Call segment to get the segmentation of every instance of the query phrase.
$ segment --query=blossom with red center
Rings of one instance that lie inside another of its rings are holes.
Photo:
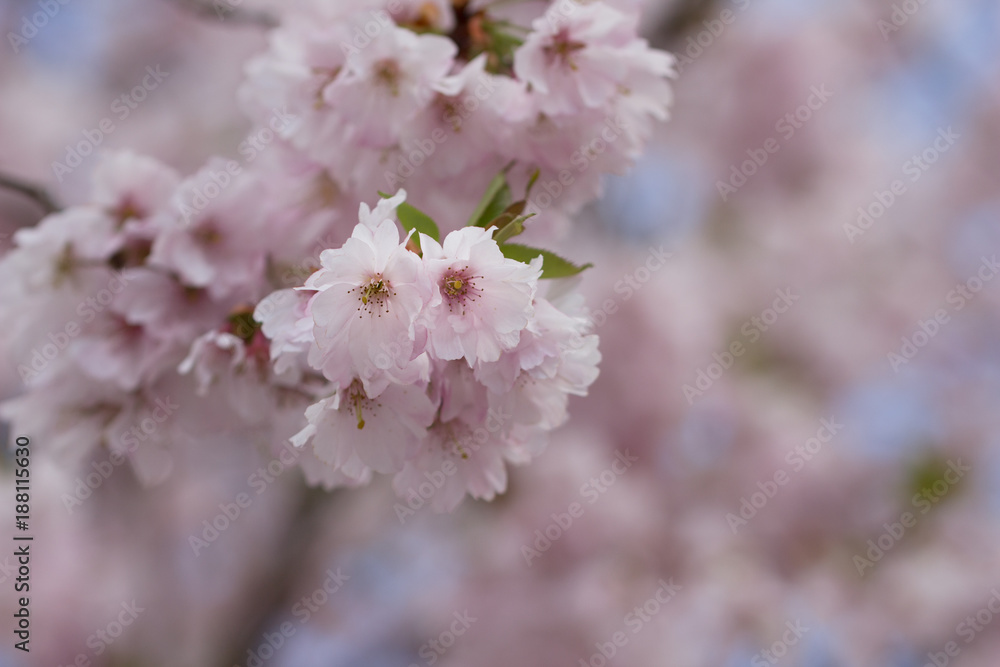
[[[532,314],[532,303],[541,271],[541,257],[528,264],[505,258],[492,236],[492,231],[476,227],[467,227],[450,233],[441,245],[428,236],[421,234],[421,246],[428,273],[437,290],[434,301],[428,306],[425,316],[429,333],[429,344],[435,356],[445,360],[465,358],[469,364],[496,361],[502,352],[517,347],[521,332],[528,324]]]

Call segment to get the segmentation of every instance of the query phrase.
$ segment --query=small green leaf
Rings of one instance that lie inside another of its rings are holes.
[[[503,213],[510,204],[512,197],[508,183],[504,183],[501,188],[487,205],[485,209],[475,223],[475,226],[486,228],[490,226],[492,220]]]
[[[535,214],[518,216],[510,221],[501,228],[494,232],[493,238],[499,244],[503,244],[508,240],[524,231],[524,222]]]
[[[540,175],[540,169],[536,168],[531,175],[528,182],[526,186],[524,198],[526,201],[530,194],[530,193]]]
[[[578,274],[584,270],[593,266],[591,263],[579,266],[549,251],[518,244],[500,244],[500,249],[505,257],[524,263],[528,263],[540,254],[543,258],[542,279],[567,277]]]
[[[229,315],[228,320],[231,330],[233,334],[247,343],[251,341],[258,330],[260,326],[254,319],[252,310],[240,310]]]
[[[521,215],[527,203],[525,199],[511,204],[505,209],[483,226],[487,228],[492,227],[496,227],[498,231],[503,229],[513,220]]]
[[[496,217],[511,203],[511,193],[506,178],[507,171],[515,164],[511,162],[499,173],[492,179],[485,193],[468,221],[467,226],[473,226],[488,227],[487,223]]]
[[[440,242],[440,233],[435,221],[426,214],[413,206],[404,202],[397,208],[397,214],[401,224],[408,231],[413,229],[432,238],[436,241]],[[419,238],[417,242],[419,246]]]
[[[434,220],[425,213],[410,204],[403,202],[397,207],[396,212],[400,223],[407,232],[411,230],[416,230],[417,234],[412,237],[414,242],[419,249],[420,246],[419,237],[418,233],[423,233],[432,238],[436,241],[440,242],[440,234],[439,229]],[[392,196],[380,191],[377,193],[383,198],[388,198]]]

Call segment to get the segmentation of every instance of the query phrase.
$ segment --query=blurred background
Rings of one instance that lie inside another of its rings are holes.
[[[178,446],[169,480],[146,491],[127,473],[112,475],[78,506],[65,500],[103,460],[70,470],[39,448],[33,458],[32,642],[30,655],[13,649],[14,557],[0,557],[4,637],[0,665],[244,665],[362,667],[554,665],[888,667],[994,667],[1000,652],[1000,435],[1000,177],[1000,5],[989,0],[650,0],[643,25],[648,40],[680,57],[674,116],[628,176],[607,179],[604,199],[585,211],[562,244],[566,255],[596,261],[582,283],[601,338],[602,372],[587,398],[573,398],[571,419],[532,466],[512,469],[508,493],[493,503],[467,501],[448,516],[421,507],[402,512],[387,482],[330,494],[306,490],[300,475],[251,450]],[[44,2],[0,0],[0,172],[44,185],[59,203],[76,203],[86,194],[92,158],[59,181],[51,165],[106,117],[115,124],[103,147],[132,147],[190,174],[212,154],[233,155],[250,126],[235,104],[244,61],[265,46],[265,31],[254,21],[223,21],[168,0],[63,0],[42,31],[17,47],[11,39]],[[31,199],[0,188],[0,252],[16,228],[36,223],[43,213]],[[168,74],[135,109],[120,100],[158,64]],[[21,391],[14,364],[5,364],[0,382],[5,398]],[[10,459],[0,478],[0,498],[14,497]],[[0,522],[13,525],[13,502],[3,501]],[[252,493],[248,508],[234,505],[240,493]],[[249,0],[234,4],[254,18]]]

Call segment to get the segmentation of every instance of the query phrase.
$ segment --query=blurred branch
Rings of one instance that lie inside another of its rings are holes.
[[[654,31],[651,41],[654,46],[668,50],[673,50],[678,46],[680,41],[692,28],[719,11],[722,3],[718,0],[679,0],[674,4],[673,9]]]
[[[0,173],[0,188],[11,190],[33,200],[37,204],[41,207],[46,215],[59,211],[61,208],[47,191],[40,186],[25,182],[17,178]]]
[[[277,556],[251,589],[254,593],[254,603],[248,607],[246,615],[231,645],[230,654],[222,665],[241,665],[246,658],[248,649],[256,649],[276,618],[290,611],[293,601],[291,596],[295,585],[305,570],[311,546],[316,536],[320,534],[322,517],[337,494],[326,491],[321,488],[308,487],[302,490],[296,507],[291,514],[286,531],[276,545]]]
[[[279,25],[278,19],[268,12],[238,8],[235,4],[239,4],[239,0],[166,0],[172,4],[201,18],[209,18],[214,17],[220,21],[230,21],[237,24],[258,26],[264,28],[273,28]]]

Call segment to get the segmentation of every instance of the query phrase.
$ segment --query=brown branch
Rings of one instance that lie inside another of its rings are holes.
[[[26,182],[14,177],[0,173],[0,188],[4,188],[22,195],[34,201],[43,210],[46,215],[57,212],[62,209],[43,187]]]
[[[651,39],[652,45],[669,50],[673,50],[679,47],[681,39],[687,35],[690,30],[719,11],[720,2],[716,0],[683,0],[677,2],[673,10],[657,27]]]
[[[279,25],[278,18],[267,12],[240,8],[233,4],[234,0],[166,0],[172,4],[201,18],[215,18],[220,21],[243,25],[249,25],[264,28],[273,28]]]
[[[288,526],[281,538],[275,545],[277,553],[269,568],[265,569],[254,586],[254,603],[245,610],[243,621],[239,623],[223,666],[242,665],[249,649],[256,649],[272,623],[290,610],[293,602],[291,598],[292,590],[302,573],[309,555],[310,548],[320,531],[323,517],[336,495],[321,488],[304,488],[299,491],[300,495],[295,509],[289,518]]]

